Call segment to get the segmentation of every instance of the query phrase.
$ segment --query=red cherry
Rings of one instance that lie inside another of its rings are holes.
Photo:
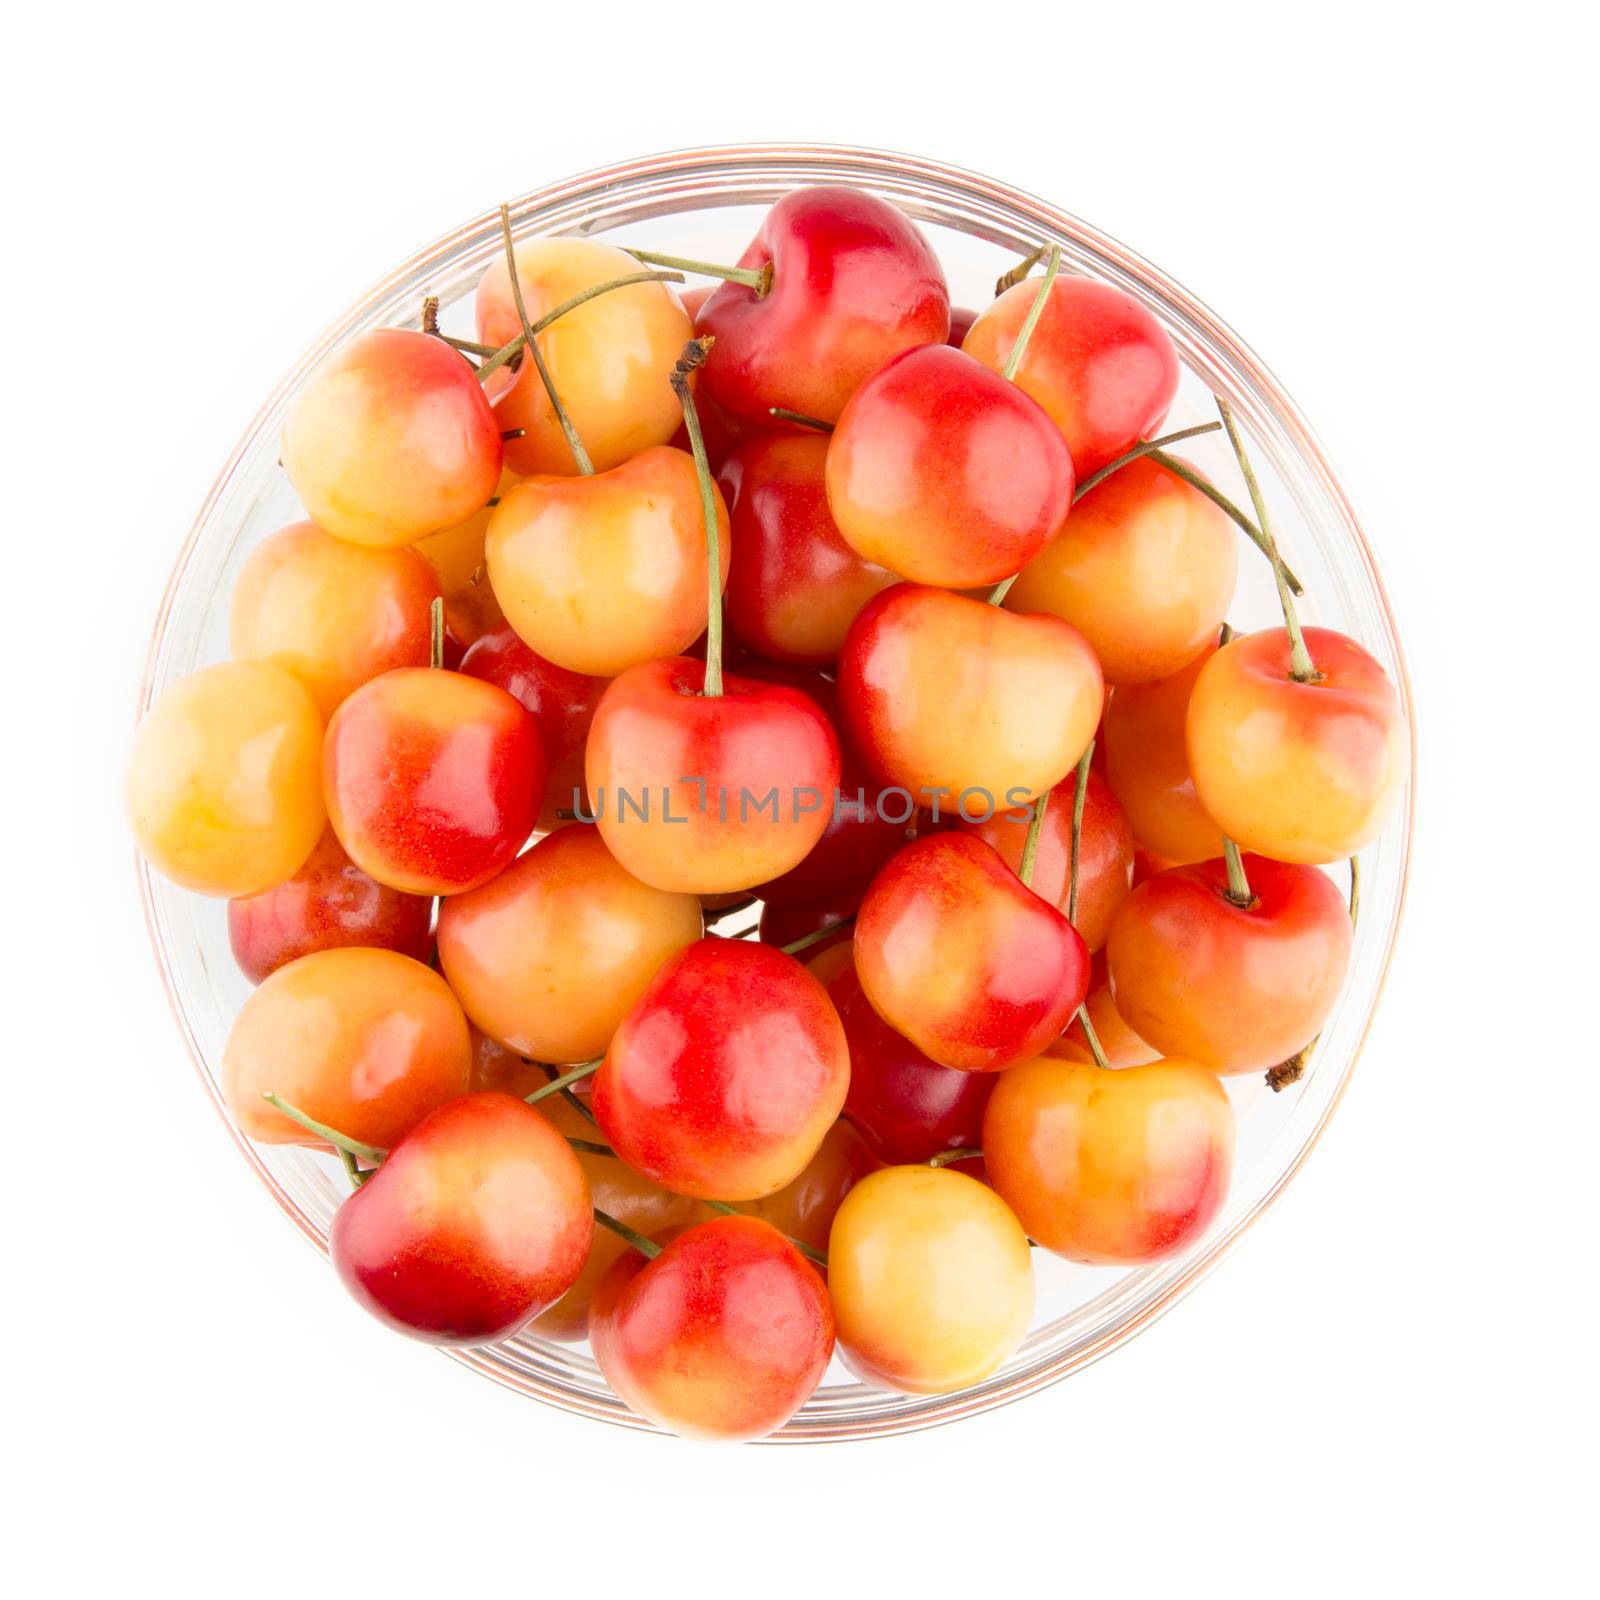
[[[720,285],[698,311],[696,330],[715,338],[701,381],[701,391],[732,415],[760,427],[773,427],[772,407],[784,408],[827,422],[836,421],[853,391],[885,362],[906,349],[945,341],[949,326],[949,300],[940,263],[922,233],[894,207],[870,195],[846,188],[818,187],[795,190],[775,204],[737,265],[747,269],[773,268],[767,294],[730,281]]]

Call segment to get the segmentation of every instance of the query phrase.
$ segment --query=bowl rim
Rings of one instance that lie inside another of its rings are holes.
[[[998,1388],[978,1386],[906,1415],[780,1430],[762,1443],[786,1444],[854,1441],[913,1432],[1000,1408],[1054,1384],[1118,1348],[1173,1308],[1234,1251],[1301,1170],[1348,1090],[1387,984],[1409,894],[1416,811],[1418,739],[1414,692],[1394,608],[1361,520],[1319,437],[1262,359],[1226,322],[1156,265],[1074,214],[1032,193],[961,166],[895,150],[841,143],[777,141],[674,148],[588,170],[529,191],[508,204],[513,215],[629,182],[714,168],[723,170],[793,165],[799,178],[814,164],[857,169],[865,178],[898,174],[959,189],[1077,240],[1174,304],[1251,377],[1343,520],[1363,564],[1395,654],[1396,688],[1407,723],[1409,763],[1394,910],[1367,1010],[1339,1081],[1287,1166],[1228,1231],[1213,1239],[1180,1276],[1146,1304],[1093,1339]],[[341,312],[305,349],[256,411],[218,472],[174,561],[155,616],[138,692],[136,721],[153,700],[163,642],[189,563],[216,508],[273,413],[347,332],[411,275],[500,221],[498,208],[474,216],[410,255]],[[229,1136],[272,1199],[320,1253],[328,1253],[320,1230],[283,1189],[229,1113],[181,1002],[155,901],[153,871],[134,853],[146,928],[169,1004],[194,1070]],[[497,1383],[567,1411],[648,1433],[662,1432],[641,1418],[579,1401],[493,1363],[489,1349],[446,1348],[444,1354]]]

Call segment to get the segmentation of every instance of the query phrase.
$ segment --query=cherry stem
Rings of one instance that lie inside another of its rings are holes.
[[[1360,905],[1361,877],[1359,856],[1349,857],[1350,876],[1349,911],[1352,929],[1358,925]]]
[[[1299,683],[1317,682],[1321,677],[1307,649],[1286,575],[1271,528],[1267,508],[1257,479],[1236,426],[1231,408],[1223,397],[1215,396],[1216,404],[1250,494],[1263,539],[1263,546],[1272,564],[1290,643],[1291,675]]]
[[[713,341],[711,336],[690,340],[671,374],[670,383],[679,401],[694,461],[700,492],[708,571],[706,664],[703,691],[705,697],[720,697],[723,693],[722,657],[723,639],[722,584],[719,524],[716,495],[690,382],[690,374],[703,364]]]
[[[593,299],[618,289],[647,282],[665,282],[682,283],[684,279],[680,273],[661,271],[645,271],[623,276],[586,288],[550,310],[531,324],[534,335],[542,333],[562,317]],[[453,346],[487,354],[487,358],[477,370],[477,375],[481,381],[517,356],[529,342],[524,334],[520,334],[499,349],[447,338]]]
[[[440,333],[436,336],[461,353],[483,357],[499,355],[499,347],[489,345],[479,342]],[[516,349],[521,349],[520,335]]]
[[[524,1097],[526,1103],[532,1105],[549,1096],[557,1093],[590,1076],[599,1069],[605,1059],[603,1056],[572,1069]]]
[[[843,930],[852,927],[856,917],[852,915],[839,921],[818,929],[787,944],[780,947],[784,953],[794,955],[819,943]]]
[[[774,406],[769,408],[769,414],[777,419],[797,424],[825,433],[832,433],[836,425],[787,408]]]
[[[979,1147],[960,1147],[941,1151],[929,1158],[926,1164],[934,1168],[941,1168],[957,1162],[973,1159],[984,1159],[984,1151]]]
[[[535,332],[527,314],[516,260],[508,205],[502,204],[500,208],[500,220],[513,299],[521,323],[526,346],[532,357],[559,425],[580,473],[586,477],[594,474],[593,464],[560,398],[536,340]]]
[[[985,603],[996,606],[1001,604],[1020,575],[1018,572],[1003,580],[994,587],[985,598]]]
[[[1102,1045],[1090,1019],[1086,1003],[1080,1006],[1077,1015],[1096,1064],[1104,1070],[1111,1070],[1110,1063],[1106,1056]]]
[[[1226,645],[1237,635],[1231,625],[1224,619],[1219,630],[1218,649]]]
[[[1091,739],[1076,768],[1070,843],[1070,873],[1067,917],[1076,926],[1078,900],[1081,839],[1090,765],[1096,741]]]
[[[384,1149],[360,1142],[316,1120],[273,1092],[266,1092],[263,1098],[281,1113],[326,1141],[336,1149],[356,1158],[375,1164],[383,1162],[389,1152]]]
[[[774,269],[770,261],[760,268],[749,269],[716,264],[623,246],[626,253],[643,263],[737,283],[753,289],[759,299],[771,290]]]
[[[355,1158],[350,1152],[341,1148],[338,1153],[353,1188],[359,1188],[368,1178],[371,1174],[357,1165]]]
[[[748,909],[757,903],[756,897],[749,896],[736,903],[707,912],[705,919],[708,925],[714,925],[732,916]]]
[[[1210,499],[1270,558],[1266,540],[1261,530],[1236,504],[1185,463],[1160,449],[1149,451],[1151,459]],[[1303,594],[1303,586],[1292,570],[1285,565],[1279,556],[1278,565],[1295,596]]]
[[[566,1142],[576,1151],[595,1155],[615,1158],[616,1154],[612,1148],[605,1144],[567,1135]]]
[[[1044,257],[1047,247],[1041,243],[1025,256],[1014,266],[997,279],[995,287],[996,299],[1009,289],[1026,280],[1032,270]]]
[[[826,1268],[829,1262],[826,1255],[791,1235],[784,1234],[783,1237],[803,1255],[815,1264]],[[750,1215],[723,1201],[704,1198],[701,1203],[716,1213],[726,1216]]]
[[[1107,478],[1134,461],[1153,454],[1166,446],[1199,436],[1220,431],[1222,426],[1220,422],[1209,422],[1177,431],[1150,441],[1141,441],[1127,452],[1076,485],[1073,496],[1073,505]]]
[[[562,1098],[585,1119],[592,1124],[598,1126],[597,1119],[592,1111],[571,1088],[563,1087],[560,1091]],[[548,1063],[530,1063],[539,1065],[552,1080],[559,1075],[558,1069]]]
[[[1227,899],[1239,908],[1248,908],[1256,902],[1246,875],[1238,845],[1232,838],[1224,836],[1223,843],[1228,882]]]
[[[430,295],[423,298],[420,322],[422,333],[432,336],[439,336],[439,319],[440,301],[438,296]]]
[[[616,1234],[648,1260],[652,1260],[661,1253],[661,1247],[624,1223],[597,1207],[592,1207],[594,1220]]]
[[[442,670],[444,658],[444,603],[442,597],[434,597],[430,607],[430,668]]]
[[[1033,874],[1043,820],[1049,804],[1051,791],[1047,788],[1036,799],[1024,844],[1018,870],[1018,876],[1024,887],[1030,887]]]
[[[1017,336],[1002,372],[1004,379],[1013,380],[1039,321],[1060,268],[1061,256],[1060,246],[1052,245],[1049,252],[1047,268],[1033,302]]]

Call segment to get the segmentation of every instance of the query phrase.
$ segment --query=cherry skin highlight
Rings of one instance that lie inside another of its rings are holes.
[[[794,1180],[811,1160],[843,1106],[849,1079],[849,1053],[838,1017],[819,982],[794,958],[754,941],[702,940],[666,963],[618,1028],[594,1081],[593,1108],[612,1148],[634,1169],[677,1193],[732,1202],[764,1198]]]
[[[589,1185],[568,1143],[538,1111],[510,1095],[477,1092],[456,1098],[419,1123],[339,1209],[331,1229],[330,1256],[342,1281],[358,1303],[389,1326],[428,1343],[451,1345],[487,1344],[513,1336],[566,1293],[582,1269],[593,1229]]]
[[[536,726],[524,708],[501,688],[459,673],[424,668],[394,670],[362,686],[342,703],[328,727],[323,755],[323,784],[330,823],[349,856],[375,880],[412,894],[454,894],[483,884],[510,863],[531,832],[544,796],[545,764]]]
[[[1082,938],[1062,914],[1022,884],[991,846],[962,833],[937,833],[908,844],[873,881],[855,923],[854,954],[859,981],[877,1014],[934,1061],[966,1071],[993,1072],[1035,1055],[1061,1033],[1087,993],[1090,959]]]
[[[1283,1062],[1312,1041],[1330,1015],[1342,987],[1353,943],[1349,912],[1337,888],[1321,870],[1248,855],[1242,861],[1253,899],[1243,907],[1230,900],[1226,864],[1218,860],[1169,869],[1139,885],[1118,912],[1107,947],[1107,972],[1116,1008],[1136,1034],[1166,1055],[1180,1055],[1222,1073],[1261,1071]]]
[[[590,1321],[590,1340],[597,1365],[617,1395],[636,1413],[685,1438],[747,1442],[768,1435],[788,1421],[815,1390],[831,1358],[834,1342],[833,1314],[823,1281],[794,1246],[767,1223],[748,1217],[717,1217],[676,1235],[651,1262],[632,1249],[619,1258],[599,1284]]]
[[[993,584],[1023,569],[1061,529],[1073,502],[1073,462],[1054,422],[1021,389],[960,352],[941,344],[909,351],[871,377],[852,397],[827,445],[826,493],[833,519],[844,540],[862,558],[916,582],[956,589]]]
[[[854,390],[891,358],[916,346],[943,343],[949,332],[949,301],[942,268],[922,233],[894,207],[872,196],[842,187],[819,186],[790,192],[774,205],[737,265],[744,268],[772,267],[771,287],[765,296],[732,281],[721,284],[698,310],[696,331],[714,338],[701,379],[701,390],[726,412],[760,428],[773,428],[772,407],[784,408],[829,423],[836,422]]]
[[[1235,1126],[1232,1108],[1218,1078],[1193,1062],[1174,1058],[1110,1071],[1090,1063],[1041,1056],[999,1076],[985,1116],[983,1145],[990,1182],[1031,1238],[1055,1253],[1083,1263],[1133,1265],[1162,1259],[1181,1251],[1204,1231],[1226,1200],[1233,1162]]]
[[[501,428],[469,363],[442,340],[419,332],[382,328],[359,336],[314,372],[292,404],[282,432],[282,458],[285,471],[313,521],[330,534],[363,546],[402,546],[455,525],[479,511],[494,493],[502,468]]]

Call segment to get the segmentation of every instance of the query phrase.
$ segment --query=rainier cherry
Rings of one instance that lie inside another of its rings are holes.
[[[470,364],[441,339],[419,332],[381,328],[358,337],[314,372],[290,408],[281,439],[284,469],[314,522],[330,534],[363,545],[403,546],[460,522],[481,509],[495,492],[502,466],[501,428]]]

